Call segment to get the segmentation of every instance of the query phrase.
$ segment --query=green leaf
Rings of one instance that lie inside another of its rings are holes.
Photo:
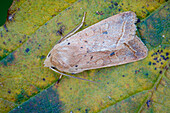
[[[77,1],[73,0],[55,1],[48,0],[42,1],[35,0],[33,1],[21,1],[11,8],[12,15],[15,14],[13,20],[7,24],[5,29],[3,25],[0,28],[1,35],[0,52],[1,59],[0,64],[0,84],[1,90],[0,94],[1,112],[53,112],[134,112],[168,112],[169,108],[169,77],[170,79],[169,60],[170,49],[169,42],[169,5],[168,7],[169,2],[161,1],[150,1],[144,0],[139,2],[134,0],[130,2],[127,0],[118,1],[104,0],[87,0]],[[130,10],[136,12],[139,19],[137,24],[138,28],[138,35],[147,46],[149,50],[148,56],[143,60],[123,65],[87,71],[77,74],[75,76],[99,82],[98,84],[71,78],[63,77],[59,84],[55,84],[60,75],[43,66],[43,63],[47,54],[61,37],[61,31],[64,36],[81,22],[83,16],[83,12],[87,12],[85,25],[80,30],[85,28],[113,15]]]

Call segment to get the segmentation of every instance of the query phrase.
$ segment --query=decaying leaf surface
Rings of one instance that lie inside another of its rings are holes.
[[[1,33],[1,37],[0,48],[1,48],[0,55],[0,59],[2,59],[12,52],[18,48],[24,43],[31,37],[33,36],[31,35],[48,21],[54,17],[74,3],[77,0],[69,0],[71,1],[65,0],[59,0],[55,2],[51,0],[40,0],[42,1],[36,0],[31,1],[21,0],[14,0],[12,5],[9,10],[9,15],[8,20],[9,20],[4,26],[0,28]]]
[[[49,20],[47,19],[41,27],[31,31],[27,30],[23,26],[23,32],[20,32],[7,25],[8,29],[14,29],[7,32],[3,26],[0,28],[3,35],[2,40],[6,42],[6,44],[0,43],[2,55],[8,57],[2,57],[0,64],[0,84],[1,90],[0,94],[1,100],[0,99],[1,105],[0,112],[6,112],[17,106],[19,106],[10,112],[81,112],[95,112],[116,111],[114,110],[120,111],[135,112],[142,111],[147,112],[154,111],[167,112],[169,105],[168,101],[169,85],[169,66],[168,61],[170,50],[169,44],[168,21],[169,11],[168,2],[161,5],[164,1],[158,1],[150,2],[142,1],[141,4],[147,5],[145,6],[139,5],[138,2],[129,3],[126,1],[112,1],[96,0],[90,1],[82,0],[74,3],[68,8],[55,16]],[[63,78],[58,86],[52,84],[56,82],[59,76],[58,74],[48,69],[43,67],[44,58],[59,39],[61,34],[65,35],[81,22],[84,10],[87,12],[86,22],[82,29],[94,24],[101,20],[121,12],[127,11],[128,10],[136,12],[138,17],[145,20],[138,20],[138,28],[139,32],[138,35],[149,48],[149,54],[147,58],[141,61],[119,66],[100,69],[87,71],[76,75],[75,76],[99,82],[99,84],[96,84],[85,81],[64,77]],[[18,36],[22,36],[28,38],[23,41],[23,43],[14,47],[17,41],[12,41],[19,39]],[[12,48],[11,51],[7,54],[2,51],[10,49],[8,48]],[[8,36],[13,43],[7,43]],[[9,25],[13,26],[15,22],[12,21]],[[17,34],[16,38],[12,38],[13,34]],[[24,33],[29,32],[29,36]],[[156,25],[155,22],[161,23]],[[20,18],[19,14],[16,18]]]

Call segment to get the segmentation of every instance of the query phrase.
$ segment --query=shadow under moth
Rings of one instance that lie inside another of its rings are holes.
[[[79,77],[74,77],[63,73],[61,72],[74,73],[79,73],[84,71],[87,70],[100,68],[114,66],[128,63],[140,60],[146,57],[147,55],[148,49],[138,37],[136,34],[136,27],[135,23],[137,20],[136,15],[134,12],[128,11],[129,12],[125,12],[112,16],[97,23],[77,33],[74,33],[83,25],[85,17],[85,13],[81,24],[64,37],[60,39],[58,43],[54,46],[47,56],[46,60],[44,61],[45,67],[49,67],[50,68],[54,71],[63,75],[69,76],[74,78],[78,78]],[[64,38],[68,38],[66,39],[64,41]]]

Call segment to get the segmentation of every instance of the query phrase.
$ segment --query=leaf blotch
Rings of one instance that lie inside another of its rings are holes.
[[[25,52],[27,53],[31,50],[29,48],[26,48]]]

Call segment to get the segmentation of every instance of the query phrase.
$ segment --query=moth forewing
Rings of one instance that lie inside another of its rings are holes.
[[[143,43],[136,35],[136,27],[135,23],[137,19],[135,13],[130,11],[126,12],[124,12],[113,16],[99,22],[73,35],[61,42],[55,45],[48,55],[44,63],[47,67],[51,67],[52,66],[56,67],[59,71],[70,73],[79,73],[85,70],[95,69],[100,68],[114,66],[132,62],[140,60],[146,57],[148,49],[147,48]]]

